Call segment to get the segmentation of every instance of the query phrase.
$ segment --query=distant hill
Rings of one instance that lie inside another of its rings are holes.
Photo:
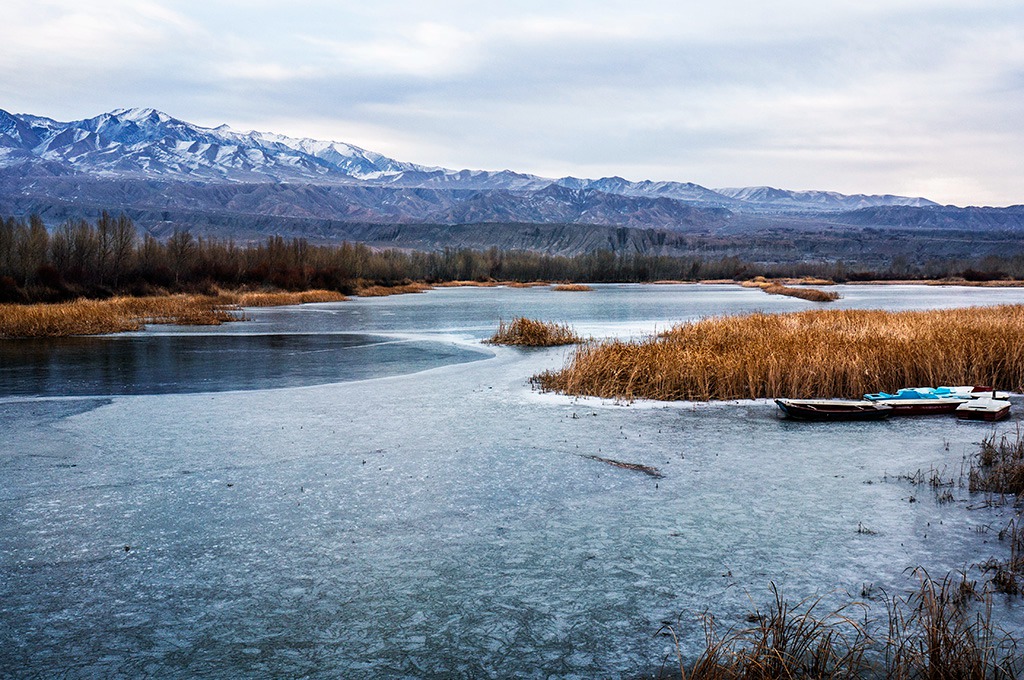
[[[464,229],[444,231],[443,226],[488,224],[497,241],[508,242],[508,232],[494,225],[525,224],[635,229],[673,234],[755,233],[780,226],[799,230],[877,228],[1024,231],[1022,209],[942,207],[924,198],[887,195],[847,195],[824,191],[791,191],[766,187],[712,189],[684,182],[629,181],[620,177],[551,179],[510,171],[453,170],[407,163],[345,143],[294,138],[267,132],[238,132],[225,125],[206,129],[152,109],[120,109],[85,120],[66,122],[0,110],[0,214],[40,213],[49,224],[76,217],[93,218],[102,209],[132,213],[140,226],[157,234],[178,227],[243,238],[302,233],[298,225],[315,223],[318,241],[335,241],[352,237],[352,231],[324,226],[333,224],[430,225],[431,238],[395,243],[398,247],[436,248],[480,242]],[[563,252],[597,247],[607,239],[589,234],[552,243],[553,230],[539,230],[534,241],[516,236],[516,247]],[[641,235],[622,239],[620,247],[657,250],[658,239]]]

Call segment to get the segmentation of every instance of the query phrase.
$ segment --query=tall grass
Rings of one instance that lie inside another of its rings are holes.
[[[779,282],[769,281],[763,277],[757,277],[748,281],[744,281],[741,285],[745,287],[754,287],[759,288],[768,294],[783,295],[818,302],[828,302],[836,300],[841,296],[837,293],[806,287],[794,287],[785,285]],[[834,285],[831,281],[820,279],[811,279],[799,283],[814,283],[818,285]]]
[[[702,618],[705,641],[704,648],[687,671],[683,659],[678,659],[683,680],[765,680],[773,678],[859,678],[865,665],[864,656],[869,639],[863,625],[845,612],[846,607],[823,614],[818,613],[819,600],[807,600],[791,606],[772,583],[773,600],[767,612],[755,612],[750,618],[755,624],[721,632],[714,617],[706,613]],[[864,606],[853,604],[850,609]]]
[[[800,288],[782,285],[783,284],[774,283],[761,288],[765,293],[783,295],[818,302],[829,302],[839,299],[839,294],[831,291],[824,291],[814,288]]]
[[[590,286],[585,284],[573,283],[565,283],[556,285],[551,289],[555,291],[566,292],[585,292],[595,290]]]
[[[486,288],[495,287],[502,285],[500,281],[488,280],[481,281],[473,280],[451,280],[453,281],[436,282],[431,285],[436,288],[457,287],[482,287]]]
[[[620,399],[699,400],[780,397],[847,397],[912,385],[983,384],[1018,390],[1024,381],[1024,305],[911,312],[848,310],[820,310],[780,315],[760,314],[718,317],[682,324],[660,335],[636,341],[613,340],[583,344],[562,369],[535,375],[532,382],[543,390]]]
[[[905,596],[886,599],[887,631],[876,635],[865,604],[854,601],[834,610],[821,611],[821,599],[808,599],[791,606],[772,584],[773,597],[767,612],[755,612],[748,618],[753,624],[721,631],[714,617],[706,613],[702,618],[705,645],[696,658],[688,663],[678,656],[679,675],[685,680],[863,679],[916,680],[1011,680],[1024,668],[1014,635],[995,626],[991,616],[991,597],[978,594],[964,575],[951,575],[937,582],[922,572],[919,587]]]
[[[498,330],[487,342],[494,344],[539,347],[557,346],[577,343],[581,340],[569,326],[555,323],[516,317],[510,322],[500,321]]]
[[[314,290],[301,292],[220,292],[214,295],[191,295],[185,294],[144,297],[117,297],[100,300],[81,299],[67,303],[26,305],[10,304],[0,305],[0,337],[22,338],[104,334],[138,330],[147,324],[212,325],[241,320],[239,307],[262,307],[345,300],[345,296],[331,291]]]
[[[112,333],[136,330],[147,324],[212,325],[238,320],[234,296],[186,295],[173,295],[157,297],[117,297],[104,300],[90,300],[82,299],[67,303],[26,305],[0,305],[0,337],[51,337]]]
[[[1018,502],[1024,494],[1024,432],[1018,428],[1014,437],[1004,433],[997,441],[995,433],[983,439],[979,453],[971,462],[968,477],[968,487],[971,492],[981,492],[1010,495]],[[1010,549],[1009,559],[992,559],[982,565],[983,569],[991,574],[992,583],[998,591],[1017,596],[1024,591],[1024,527],[1021,523],[1022,516],[1018,514],[998,535],[1000,541],[1008,541]]]
[[[314,303],[344,301],[349,299],[344,295],[335,291],[323,290],[308,290],[310,291],[290,292],[244,292],[236,294],[236,304],[243,307],[260,307],[281,306]]]
[[[358,288],[356,294],[361,297],[377,297],[415,293],[422,293],[430,290],[432,286],[422,283],[413,282],[409,283],[391,286],[369,285]]]
[[[920,587],[907,598],[895,598],[888,602],[889,618],[889,632],[885,647],[886,677],[895,680],[1013,680],[1024,668],[1017,641],[1013,635],[996,627],[992,621],[991,597],[978,594],[973,583],[964,575],[947,577],[941,581],[935,581],[919,570]]]
[[[1014,438],[1005,433],[997,440],[994,432],[991,436],[983,438],[978,456],[972,463],[969,473],[969,491],[974,492],[987,492],[1024,496],[1024,432],[1018,429]]]

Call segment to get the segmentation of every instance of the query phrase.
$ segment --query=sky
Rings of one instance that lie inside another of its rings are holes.
[[[347,142],[403,161],[459,169],[513,170],[541,175],[689,181],[711,188],[766,185],[790,189],[923,196],[945,204],[999,206],[1024,203],[1024,2],[1001,0],[717,1],[516,1],[274,0],[5,0],[0,28],[0,109],[70,121],[124,107],[152,107],[192,123]]]

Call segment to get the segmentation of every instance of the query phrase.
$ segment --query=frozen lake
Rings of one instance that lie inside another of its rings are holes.
[[[618,404],[537,394],[527,384],[531,374],[561,365],[572,349],[525,350],[481,345],[502,319],[519,315],[570,323],[583,335],[634,337],[710,314],[810,309],[815,304],[728,285],[608,285],[587,294],[546,289],[438,289],[425,294],[248,311],[251,321],[209,328],[156,327],[134,335],[47,341],[0,341],[0,675],[18,677],[609,677],[656,672],[670,644],[656,634],[663,621],[680,621],[685,651],[695,651],[701,638],[698,615],[707,608],[728,624],[767,602],[772,581],[793,601],[815,594],[833,601],[908,589],[919,565],[936,577],[1005,551],[995,537],[1010,511],[984,507],[960,488],[953,503],[938,503],[931,490],[895,477],[935,467],[954,478],[993,426],[940,417],[871,423],[802,424],[780,420],[770,402]],[[910,309],[1024,302],[1024,289],[843,286],[837,307]],[[659,467],[662,479],[606,465],[588,454]],[[1020,605],[996,599],[997,615],[1020,627]],[[1016,413],[998,431],[1014,430],[1023,408],[1015,396]]]

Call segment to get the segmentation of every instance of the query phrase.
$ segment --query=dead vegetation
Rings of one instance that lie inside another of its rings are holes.
[[[335,291],[323,290],[310,290],[298,292],[241,292],[236,294],[228,293],[221,293],[226,296],[237,295],[236,304],[242,307],[260,307],[281,306],[301,304],[344,301],[349,299],[344,295]]]
[[[616,399],[709,400],[773,398],[781,395],[797,398],[847,397],[882,390],[892,391],[906,385],[987,384],[1018,390],[1024,383],[1024,334],[1024,305],[907,312],[888,312],[872,310],[820,310],[797,313],[714,317],[680,325],[660,335],[635,341],[613,340],[583,344],[562,369],[534,376],[533,383],[543,390]]]
[[[832,281],[821,279],[793,280],[787,280],[786,283],[798,283],[802,287],[796,287],[775,281],[770,281],[762,277],[756,277],[749,281],[744,281],[741,285],[745,287],[756,287],[768,294],[783,295],[818,302],[829,302],[839,299],[840,295],[834,292],[821,290],[805,286],[809,285],[834,285]]]
[[[374,285],[366,285],[358,288],[356,294],[360,297],[379,297],[406,294],[422,293],[432,289],[432,286],[424,283],[414,282],[390,286]]]
[[[1010,680],[1024,669],[1024,664],[1013,635],[996,627],[991,618],[990,596],[979,594],[963,574],[953,574],[938,582],[919,571],[920,587],[903,597],[886,598],[887,634],[874,635],[865,604],[855,601],[833,610],[821,611],[821,599],[808,599],[791,606],[772,583],[772,599],[766,612],[754,611],[748,616],[749,626],[732,628],[722,632],[715,618],[706,612],[701,618],[704,637],[704,647],[695,660],[687,663],[677,651],[678,672],[684,680],[734,680],[886,678],[892,680]],[[666,626],[665,631],[679,644],[674,627]]]
[[[563,283],[555,285],[552,289],[553,291],[568,292],[585,292],[595,290],[590,286],[585,284],[573,283]]]
[[[516,317],[510,322],[500,321],[498,331],[486,342],[493,344],[535,347],[544,347],[566,345],[578,343],[580,339],[570,326],[520,317]]]
[[[12,304],[0,305],[0,336],[13,338],[54,337],[77,335],[91,335],[139,330],[146,324],[213,325],[240,319],[234,299],[228,296],[186,295],[173,295],[156,297],[118,297],[101,300],[82,299],[67,303],[22,305]]]
[[[1009,495],[1014,503],[1019,503],[1024,493],[1024,433],[1018,428],[1015,435],[1002,434],[997,441],[995,433],[983,439],[979,453],[972,462],[968,474],[968,487],[971,492],[980,492],[997,495],[1002,498]],[[998,540],[1009,543],[1010,553],[1007,559],[991,559],[980,566],[988,573],[996,590],[1012,595],[1024,594],[1024,527],[1019,514],[998,533]]]
[[[144,297],[115,297],[101,300],[83,299],[63,303],[22,305],[18,304],[0,304],[0,337],[23,338],[105,334],[140,330],[146,324],[199,325],[214,325],[243,319],[240,307],[262,307],[344,300],[344,296],[336,292],[315,290],[300,292],[220,292],[210,295],[181,294]]]
[[[982,440],[980,451],[969,472],[969,491],[974,492],[986,492],[1000,494],[1012,494],[1018,497],[1024,495],[1024,432],[1018,429],[1014,437],[1004,433],[997,441],[995,433]]]

